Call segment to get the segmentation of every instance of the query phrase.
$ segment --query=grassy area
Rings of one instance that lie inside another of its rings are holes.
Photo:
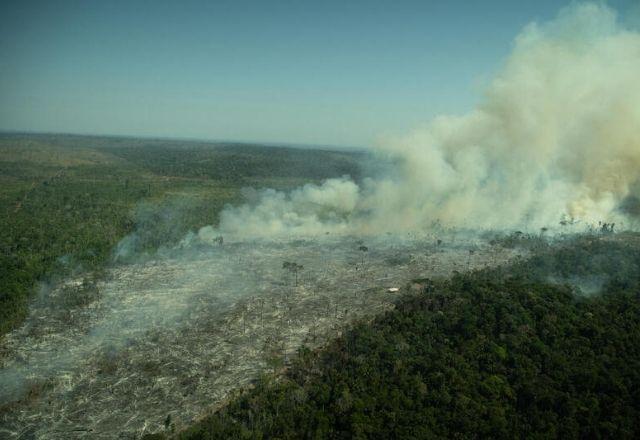
[[[238,394],[229,404],[191,428],[174,436],[179,439],[274,438],[282,439],[449,438],[639,438],[640,425],[640,238],[636,233],[621,237],[587,236],[538,253],[534,257],[505,268],[480,271],[437,283],[421,294],[405,296],[393,311],[369,324],[358,324],[321,351],[300,350],[298,360],[283,378],[262,377],[254,387]],[[600,278],[601,292],[588,294],[577,287],[580,279]]]
[[[358,178],[357,153],[195,142],[59,135],[34,135],[2,134],[0,138],[0,259],[0,336],[18,325],[26,315],[28,299],[37,281],[78,271],[97,272],[110,258],[115,244],[144,221],[146,227],[162,223],[162,212],[172,212],[180,218],[171,220],[171,234],[158,234],[146,243],[149,248],[176,241],[189,230],[217,222],[218,213],[226,203],[238,201],[243,186],[266,186],[285,189],[304,183],[349,174]]]

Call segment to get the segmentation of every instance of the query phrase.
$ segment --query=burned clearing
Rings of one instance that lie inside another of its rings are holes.
[[[524,252],[491,245],[482,240],[450,236],[439,238],[429,235],[361,239],[352,237],[241,242],[168,251],[141,262],[110,267],[104,280],[69,279],[40,293],[24,326],[6,336],[2,349],[2,380],[16,385],[3,391],[2,435],[13,439],[30,435],[51,438],[111,438],[116,433],[131,439],[145,433],[181,428],[209,409],[222,405],[232,390],[252,382],[265,372],[277,372],[286,367],[300,346],[319,347],[351,322],[366,319],[391,308],[397,295],[411,288],[408,280],[447,277],[455,272],[505,263]]]

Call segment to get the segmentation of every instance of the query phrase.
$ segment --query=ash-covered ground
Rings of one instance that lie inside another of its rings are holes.
[[[137,438],[146,433],[180,428],[208,410],[222,405],[232,389],[248,384],[262,373],[284,368],[300,346],[319,347],[351,321],[369,317],[393,307],[394,298],[405,290],[411,279],[447,277],[453,272],[505,263],[523,252],[490,245],[485,240],[452,234],[437,236],[427,234],[367,238],[327,236],[323,238],[242,242],[171,251],[142,262],[111,267],[101,281],[70,279],[43,291],[22,328],[8,335],[1,348],[0,438]],[[285,261],[304,267],[296,271],[282,268]]]

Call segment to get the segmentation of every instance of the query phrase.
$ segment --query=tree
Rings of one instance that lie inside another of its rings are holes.
[[[368,252],[368,248],[366,246],[362,245],[358,248],[362,253],[362,259],[361,261],[363,266],[364,264],[365,253]]]
[[[294,274],[295,280],[295,285],[297,288],[298,280],[298,272],[304,269],[304,266],[298,264],[294,262],[290,262],[286,261],[283,264],[282,268],[293,274]]]

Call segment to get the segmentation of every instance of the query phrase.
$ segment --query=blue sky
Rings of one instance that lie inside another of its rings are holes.
[[[378,136],[405,132],[441,113],[462,114],[478,101],[482,88],[508,54],[514,37],[526,23],[551,19],[566,2],[547,0],[523,1],[339,1],[307,2],[185,1],[168,3],[157,1],[72,1],[42,2],[5,0],[0,6],[0,130],[12,130],[129,135],[355,146],[371,145]],[[637,0],[608,1],[624,16]]]

